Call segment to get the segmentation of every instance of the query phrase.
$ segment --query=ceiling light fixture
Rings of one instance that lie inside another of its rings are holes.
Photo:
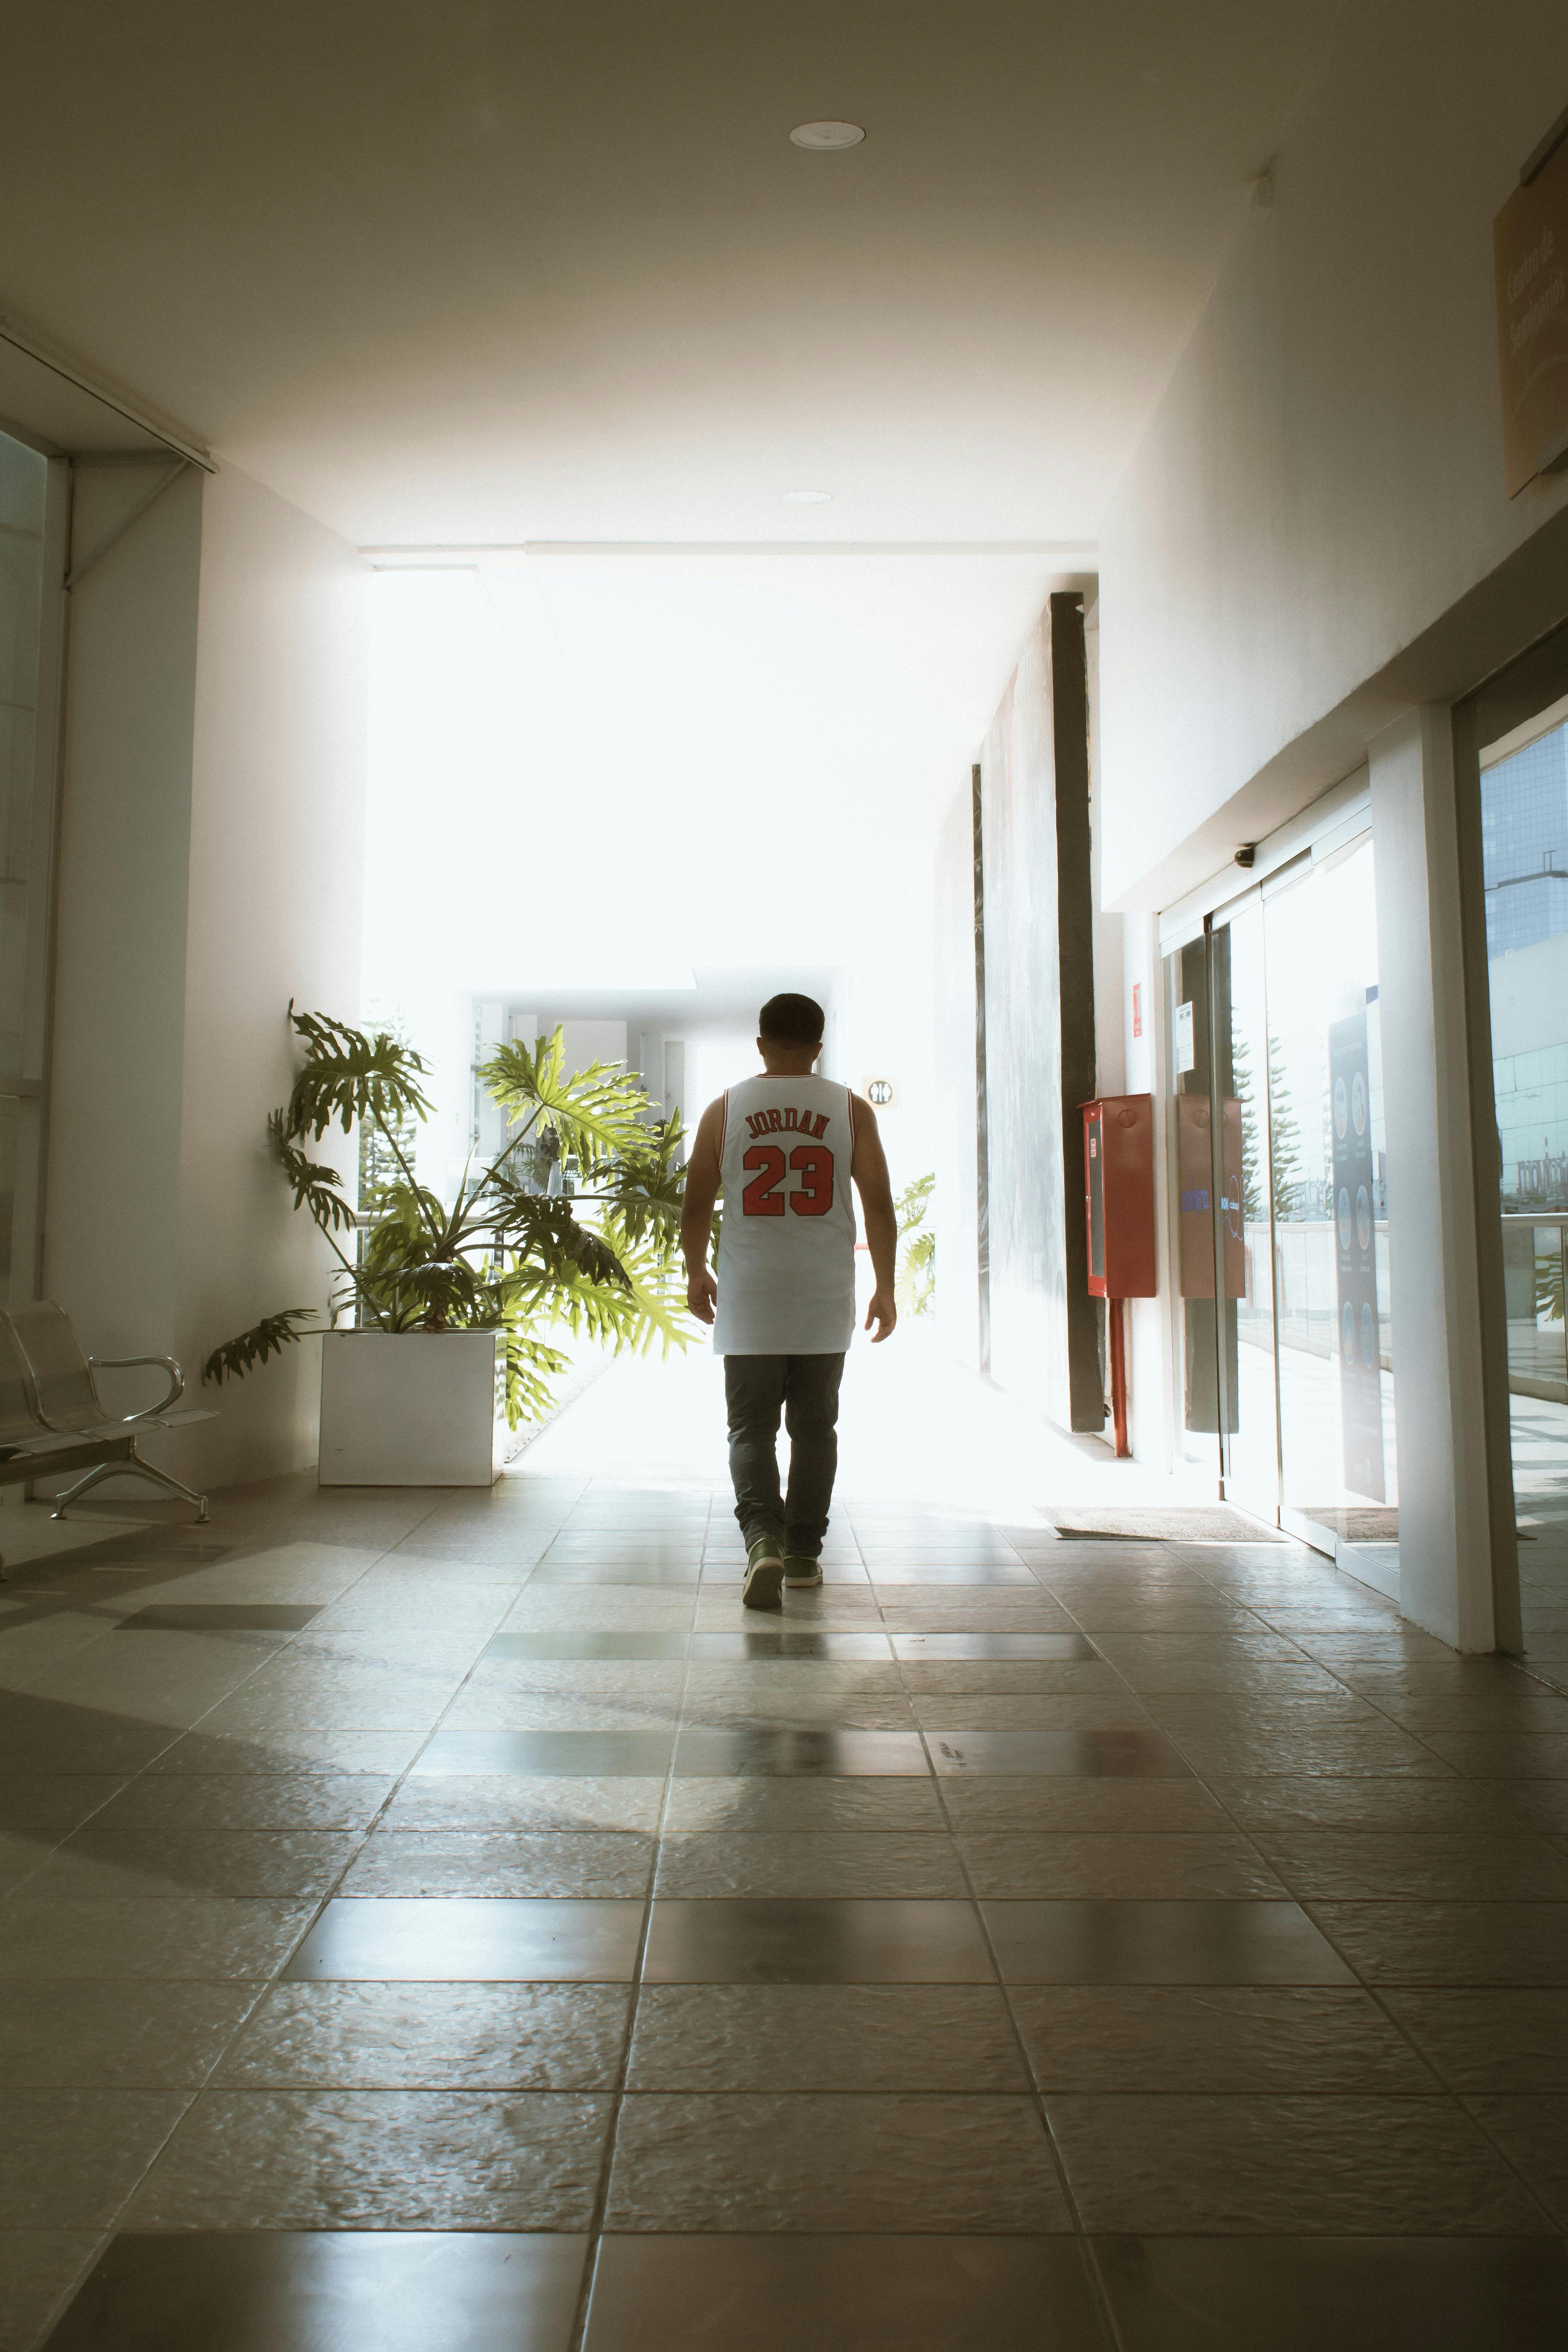
[[[864,142],[867,134],[863,127],[846,121],[826,120],[798,124],[789,134],[792,143],[805,149],[821,152],[842,151]]]
[[[831,502],[831,494],[821,490],[803,489],[784,493],[784,502],[804,506]]]

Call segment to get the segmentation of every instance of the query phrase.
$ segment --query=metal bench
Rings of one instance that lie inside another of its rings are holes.
[[[195,1506],[198,1524],[208,1519],[207,1499],[139,1455],[136,1438],[145,1430],[172,1428],[216,1417],[212,1408],[174,1409],[185,1388],[180,1363],[168,1357],[86,1358],[65,1311],[51,1301],[37,1301],[0,1313],[0,1486],[18,1484],[46,1475],[83,1468],[89,1473],[57,1499],[53,1517],[62,1518],[68,1506],[102,1480],[121,1474],[139,1476]],[[154,1405],[119,1418],[107,1414],[93,1378],[95,1369],[119,1369],[156,1365],[167,1374],[169,1390]]]

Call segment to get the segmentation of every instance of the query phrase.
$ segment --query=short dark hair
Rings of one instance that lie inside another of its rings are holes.
[[[758,1017],[760,1037],[776,1045],[803,1048],[822,1044],[826,1018],[822,1007],[805,994],[785,992],[774,995],[763,1004]]]

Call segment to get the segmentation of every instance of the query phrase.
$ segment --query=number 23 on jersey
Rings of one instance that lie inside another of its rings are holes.
[[[788,1153],[778,1144],[753,1144],[743,1154],[742,1165],[751,1177],[742,1192],[742,1212],[747,1216],[784,1216],[787,1207],[797,1216],[822,1216],[831,1209],[834,1197],[835,1172],[834,1153],[824,1145],[815,1142],[797,1146]],[[788,1169],[802,1180],[788,1192],[781,1191]]]

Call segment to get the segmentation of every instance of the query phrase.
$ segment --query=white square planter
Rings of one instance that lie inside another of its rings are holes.
[[[323,1336],[319,1475],[321,1486],[490,1486],[500,1475],[509,1431],[504,1416],[504,1332],[474,1331],[390,1333],[346,1329]]]

